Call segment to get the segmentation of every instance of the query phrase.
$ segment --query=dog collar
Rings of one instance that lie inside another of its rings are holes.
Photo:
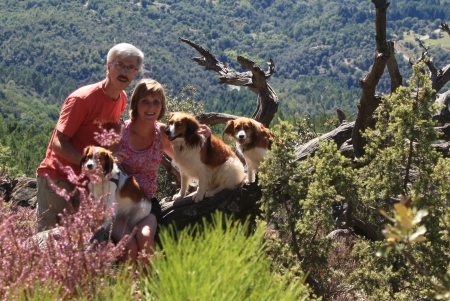
[[[114,178],[112,178],[109,180],[117,185],[115,186],[118,186],[119,180]]]
[[[119,170],[118,177],[116,178],[111,177],[110,180],[112,182],[115,184],[116,184],[117,188],[119,186],[119,182],[121,170],[120,172]]]

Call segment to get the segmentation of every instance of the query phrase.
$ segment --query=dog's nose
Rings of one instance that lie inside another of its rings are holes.
[[[238,135],[238,138],[243,139],[245,138],[245,135],[241,134],[243,135]]]
[[[86,166],[88,170],[92,170],[94,166],[92,163],[87,164]]]
[[[169,127],[166,127],[165,132],[165,133],[168,137],[170,135],[170,131]]]

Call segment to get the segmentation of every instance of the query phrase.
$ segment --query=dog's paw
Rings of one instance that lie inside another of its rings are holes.
[[[203,200],[204,196],[203,198],[203,194],[200,194],[196,193],[196,194],[192,196],[192,200],[193,199],[195,203],[197,203]]]
[[[207,198],[212,197],[217,193],[214,191],[209,191],[207,193],[206,191],[205,197]]]
[[[183,197],[180,193],[176,193],[178,194],[173,195],[172,200],[175,201],[183,198]]]

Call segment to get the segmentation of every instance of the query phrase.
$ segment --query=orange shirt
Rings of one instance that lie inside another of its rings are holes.
[[[81,171],[80,166],[72,163],[62,158],[53,151],[52,144],[57,130],[66,135],[71,137],[69,141],[76,151],[82,154],[85,147],[89,145],[94,145],[98,146],[99,144],[94,138],[94,132],[100,133],[100,125],[107,130],[111,129],[113,125],[118,124],[121,116],[126,107],[127,99],[126,95],[123,91],[117,101],[112,101],[106,94],[102,88],[102,82],[93,84],[82,87],[72,93],[65,101],[61,110],[60,116],[47,149],[45,158],[37,170],[37,175],[43,177],[47,175],[54,178],[67,181],[67,176],[64,171],[60,168],[56,161],[57,160],[64,166],[70,166],[78,176]]]

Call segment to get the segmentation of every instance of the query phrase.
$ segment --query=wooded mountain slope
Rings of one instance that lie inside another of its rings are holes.
[[[195,86],[198,92],[197,98],[204,102],[207,111],[228,111],[236,114],[251,115],[255,96],[247,91],[230,90],[217,84],[218,79],[192,62],[190,58],[198,54],[180,41],[178,37],[187,38],[207,48],[220,60],[239,70],[236,55],[246,56],[264,67],[267,60],[273,58],[278,73],[269,80],[280,99],[280,107],[287,115],[300,114],[316,115],[340,107],[348,112],[355,112],[360,90],[357,81],[364,76],[373,60],[374,36],[374,11],[370,1],[348,0],[312,0],[304,1],[282,0],[162,0],[156,1],[90,0],[5,0],[0,3],[0,114],[7,120],[15,119],[39,126],[55,120],[62,101],[75,87],[104,78],[105,57],[109,48],[116,43],[125,41],[134,44],[143,50],[146,56],[143,76],[155,78],[176,94],[187,84]],[[393,39],[401,38],[403,32],[412,30],[419,35],[431,34],[450,13],[449,1],[429,0],[392,0],[388,15],[388,27]],[[450,58],[448,51],[438,44],[429,51],[437,60]],[[410,74],[407,61],[399,59],[400,66],[406,77]],[[410,43],[408,50],[419,54],[420,50]],[[381,83],[380,92],[388,85]]]

